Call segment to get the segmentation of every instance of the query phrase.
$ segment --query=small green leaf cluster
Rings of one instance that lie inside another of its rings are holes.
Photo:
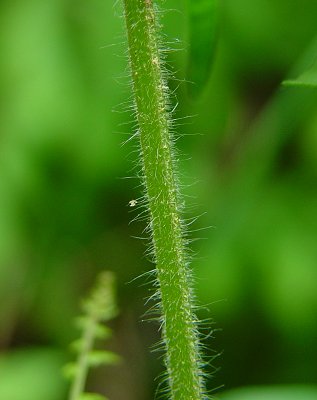
[[[97,367],[103,365],[112,365],[118,363],[120,359],[118,355],[110,351],[94,349],[96,339],[108,339],[111,335],[111,329],[103,325],[103,323],[115,317],[117,313],[117,307],[115,303],[114,282],[114,275],[110,272],[106,271],[101,273],[96,286],[89,297],[82,304],[83,315],[77,319],[77,325],[82,333],[80,338],[74,341],[71,345],[71,349],[78,354],[77,361],[67,364],[64,368],[64,375],[72,381],[69,396],[69,400],[105,400],[105,397],[98,394],[88,393],[84,392],[85,383],[90,368]]]

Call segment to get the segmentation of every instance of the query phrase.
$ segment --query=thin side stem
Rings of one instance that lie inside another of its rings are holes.
[[[83,343],[83,347],[77,362],[77,372],[76,374],[70,390],[69,400],[78,400],[84,392],[84,390],[88,373],[90,367],[89,362],[89,355],[93,348],[95,338],[96,334],[97,323],[95,320],[91,320],[89,325],[84,334],[83,339],[82,337]]]
[[[98,395],[85,393],[85,388],[87,376],[91,367],[104,364],[105,365],[114,364],[119,360],[115,354],[102,350],[97,351],[97,358],[93,351],[96,338],[105,338],[109,336],[109,331],[101,323],[107,321],[115,316],[117,312],[115,301],[114,284],[114,277],[112,273],[108,271],[104,271],[98,277],[97,284],[88,298],[83,303],[82,308],[84,313],[78,321],[79,327],[83,330],[82,335],[79,341],[73,342],[77,344],[75,348],[79,353],[75,363],[70,364],[71,370],[72,383],[70,388],[68,400],[78,400],[86,398],[105,399],[105,397]]]
[[[183,202],[180,198],[172,139],[171,129],[172,125],[167,84],[158,43],[158,27],[156,10],[151,0],[123,0],[128,41],[128,46],[136,115],[139,128],[139,135],[146,200],[148,204],[150,219],[150,225],[159,285],[159,291],[163,340],[166,348],[165,358],[170,398],[174,400],[199,400],[206,398],[204,390],[195,317],[193,312],[192,295],[184,235],[184,226],[181,219]]]

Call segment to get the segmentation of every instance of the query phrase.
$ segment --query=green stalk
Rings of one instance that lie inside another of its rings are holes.
[[[82,339],[83,341],[83,347],[77,362],[77,372],[75,376],[71,387],[69,396],[69,400],[79,400],[84,392],[84,390],[88,373],[90,367],[89,362],[89,355],[93,348],[95,338],[96,334],[97,325],[97,321],[92,319],[91,322],[87,328]]]
[[[86,399],[103,400],[107,399],[103,396],[84,392],[87,376],[90,369],[94,366],[115,364],[119,361],[119,357],[115,354],[104,350],[94,350],[94,346],[96,338],[105,338],[109,337],[111,331],[106,327],[102,323],[111,319],[116,315],[117,311],[114,293],[114,277],[112,273],[108,271],[104,271],[99,275],[97,284],[90,295],[84,302],[82,307],[84,313],[78,321],[79,325],[83,332],[81,338],[73,343],[73,347],[79,353],[76,362],[67,364],[64,371],[71,379],[72,383],[70,388],[68,400],[82,400]]]
[[[128,42],[128,46],[136,115],[142,162],[142,174],[144,178],[145,196],[149,211],[151,233],[158,279],[163,342],[166,348],[165,360],[167,371],[167,379],[169,390],[169,398],[175,400],[199,400],[206,398],[202,376],[196,320],[193,310],[190,272],[188,268],[188,258],[186,252],[186,241],[184,237],[184,225],[181,218],[183,200],[180,198],[178,181],[175,171],[175,162],[171,131],[172,122],[167,84],[158,41],[158,27],[156,10],[151,0],[123,0]]]

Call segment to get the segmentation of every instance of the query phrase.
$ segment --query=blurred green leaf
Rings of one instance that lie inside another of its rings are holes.
[[[304,49],[303,53],[295,65],[294,69],[291,73],[291,77],[290,77],[282,82],[282,86],[289,86],[315,88],[317,87],[317,59],[316,55],[317,49],[317,36],[315,35],[309,44]]]
[[[8,400],[59,400],[63,398],[65,387],[60,375],[60,367],[63,362],[61,354],[51,349],[35,349],[21,350],[0,356],[0,398]]]
[[[73,362],[71,363],[69,363],[63,366],[62,371],[63,374],[65,378],[70,380],[74,378],[75,377],[77,373],[79,368],[78,369],[78,364],[77,364]]]
[[[190,47],[188,65],[188,70],[189,90],[192,96],[196,96],[199,95],[207,81],[209,76],[211,67],[215,52],[216,42],[216,37],[218,10],[218,0],[189,0],[189,15]]]
[[[295,79],[291,79],[283,81],[282,85],[287,86],[297,86],[310,87],[317,88],[317,62],[315,61],[312,66],[303,73],[300,75]]]
[[[90,352],[88,357],[89,359],[89,365],[93,367],[104,365],[114,364],[119,362],[120,358],[118,355],[112,352],[108,351],[95,350],[95,351]]]
[[[98,394],[90,393],[83,393],[79,398],[78,400],[106,400],[108,399],[104,396]]]
[[[86,330],[90,328],[93,323],[90,317],[86,315],[81,315],[75,319],[75,326],[81,330]],[[105,339],[111,336],[112,331],[109,327],[99,324],[98,324],[94,326],[95,332],[95,337]],[[71,344],[72,347],[73,343],[76,347],[76,341]]]
[[[78,339],[74,341],[70,344],[70,349],[75,352],[77,353],[78,352],[82,351],[84,347],[84,343],[85,344],[83,339],[81,338]]]
[[[249,387],[241,388],[229,391],[225,393],[220,396],[221,400],[316,400],[317,396],[317,386],[293,385],[289,386],[255,387]]]
[[[99,339],[106,339],[110,337],[112,333],[112,330],[108,327],[104,325],[98,324],[97,324],[95,328],[95,337]]]

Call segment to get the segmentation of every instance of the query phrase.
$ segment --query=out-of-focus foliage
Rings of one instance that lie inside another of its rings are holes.
[[[23,351],[23,360],[0,365],[0,387],[23,391],[25,400],[29,390],[33,398],[56,399],[63,390],[63,379],[55,372],[56,356],[39,358],[35,346],[45,346],[50,355],[67,349],[68,343],[76,336],[71,321],[78,312],[78,301],[101,269],[113,269],[118,278],[121,315],[113,325],[115,335],[111,346],[127,363],[106,369],[90,377],[89,390],[102,393],[105,386],[111,399],[140,400],[154,398],[153,379],[163,370],[155,354],[149,353],[149,347],[158,341],[157,325],[140,323],[146,308],[144,299],[152,293],[144,283],[147,278],[133,279],[152,268],[144,255],[145,245],[130,236],[142,236],[143,223],[128,224],[136,214],[127,204],[141,194],[137,179],[121,179],[134,176],[133,161],[136,157],[132,141],[122,146],[134,129],[128,112],[129,91],[120,7],[113,1],[29,0],[3,0],[0,5],[0,85],[1,89],[0,118],[0,342],[8,360]],[[223,354],[212,363],[221,369],[210,382],[210,388],[273,384],[312,384],[316,381],[317,337],[316,246],[317,218],[317,89],[281,86],[281,82],[298,77],[311,66],[315,58],[317,2],[313,0],[220,0],[217,40],[210,79],[199,99],[189,99],[185,82],[190,34],[188,2],[172,0],[163,4],[170,9],[162,20],[168,38],[178,38],[180,44],[166,44],[183,50],[168,53],[168,62],[173,68],[176,80],[170,82],[179,103],[176,113],[178,133],[186,135],[176,142],[183,157],[182,171],[190,217],[206,213],[191,226],[193,238],[205,238],[192,246],[198,256],[193,263],[197,279],[197,295],[200,303],[208,306],[199,312],[201,318],[215,318],[215,339],[206,339],[206,345]],[[49,376],[46,392],[42,392],[42,382],[20,378],[34,369]],[[206,62],[211,54],[207,39],[202,37],[196,48],[206,47]]]
[[[205,86],[210,74],[211,66],[215,56],[216,50],[217,34],[219,11],[218,13],[219,7],[218,0],[188,0],[189,28],[189,44],[188,67],[188,74],[187,78],[189,82],[189,88],[192,95],[199,95]]]
[[[312,49],[311,49],[309,53],[311,58],[309,64],[305,70],[299,76],[294,79],[287,79],[282,83],[286,86],[297,86],[317,88],[317,58],[316,54],[317,46],[315,42],[314,45]],[[308,61],[307,59],[306,62]]]
[[[317,387],[312,386],[298,385],[291,385],[289,386],[277,386],[257,387],[241,388],[234,390],[229,391],[225,394],[221,396],[221,400],[311,400],[316,399],[317,393]]]
[[[115,295],[115,279],[113,274],[108,271],[103,271],[98,277],[96,285],[87,299],[83,302],[82,309],[83,315],[79,318],[78,323],[81,333],[81,337],[71,344],[71,348],[77,353],[77,360],[64,366],[64,375],[69,378],[71,382],[68,400],[107,400],[104,396],[97,394],[85,392],[86,381],[89,370],[94,367],[98,367],[102,365],[112,365],[119,362],[119,358],[117,354],[105,350],[95,349],[97,339],[108,339],[111,335],[111,330],[103,324],[114,318],[117,314],[117,309]]]
[[[60,378],[60,366],[63,361],[62,354],[48,348],[41,348],[39,347],[13,351],[9,354],[1,355],[0,360],[0,369],[1,373],[0,380],[0,398],[14,400],[39,400],[43,399],[52,400],[60,400],[65,394],[65,387],[64,383]]]

